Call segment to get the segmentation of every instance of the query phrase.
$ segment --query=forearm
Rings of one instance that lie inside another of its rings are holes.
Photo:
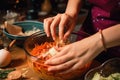
[[[120,44],[120,24],[116,24],[118,25],[115,25],[109,28],[103,30],[102,32],[105,40],[105,44],[107,48],[114,47],[115,46],[119,46]]]
[[[78,14],[82,5],[82,0],[68,0],[67,8],[66,9],[65,13],[72,17],[76,17]]]
[[[113,26],[112,26],[103,30],[102,29],[102,34],[101,31],[96,33],[97,34],[91,35],[93,36],[87,37],[89,38],[85,40],[87,40],[86,43],[88,40],[88,44],[90,42],[92,47],[96,49],[96,51],[101,51],[97,53],[103,52],[102,51],[106,49],[104,48],[109,48],[117,46],[120,46],[120,24],[118,24]],[[95,54],[97,55],[99,54]]]

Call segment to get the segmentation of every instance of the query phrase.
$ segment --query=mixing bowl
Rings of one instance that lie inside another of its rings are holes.
[[[47,69],[49,66],[44,64],[44,62],[40,57],[38,60],[38,56],[34,56],[32,53],[32,50],[37,46],[45,43],[46,42],[50,43],[54,41],[52,39],[51,37],[47,37],[46,34],[38,32],[31,35],[31,36],[26,39],[24,44],[24,48],[27,54],[28,59],[28,63],[31,68],[39,75],[40,79],[45,80],[76,80],[75,78],[79,77],[85,73],[88,69],[90,65],[90,63],[86,64],[82,69],[71,72],[73,73],[68,73],[63,75],[63,74],[48,72]],[[38,47],[37,49],[39,49]]]

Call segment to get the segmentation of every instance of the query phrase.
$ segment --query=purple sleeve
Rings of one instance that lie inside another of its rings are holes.
[[[89,0],[90,3],[99,7],[107,11],[111,12],[111,10],[114,10],[119,8],[120,10],[120,0]]]

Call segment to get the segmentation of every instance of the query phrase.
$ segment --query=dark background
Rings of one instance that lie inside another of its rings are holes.
[[[45,1],[43,0],[0,0],[0,10],[11,10],[18,11],[28,9],[29,3],[28,5],[28,1],[32,1],[31,5],[33,6],[35,10],[40,11],[41,9],[41,4]],[[63,12],[65,9],[67,2],[67,0],[50,0],[50,2],[52,6],[52,10],[54,11]],[[64,7],[59,7],[59,5],[63,6]],[[17,2],[18,1],[20,2]]]

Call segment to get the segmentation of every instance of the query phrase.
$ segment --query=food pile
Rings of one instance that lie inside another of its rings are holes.
[[[120,73],[115,73],[111,74],[107,77],[102,76],[102,75],[97,72],[96,72],[93,77],[92,80],[120,80]]]
[[[29,36],[37,32],[41,31],[41,30],[36,28],[36,27],[33,26],[33,29],[28,31],[25,31],[24,34],[25,36]]]
[[[38,72],[41,79],[44,80],[69,80],[77,76],[80,76],[82,74],[89,68],[90,64],[91,63],[86,64],[81,70],[78,70],[72,73],[65,74],[64,76],[60,74],[55,73],[57,74],[50,72],[48,72],[47,69],[49,66],[50,65],[45,65],[44,62],[49,59],[57,53],[56,49],[55,48],[55,47],[57,43],[55,42],[45,42],[44,44],[38,45],[39,44],[35,45],[35,46],[31,52],[31,55],[35,57],[36,58],[38,59],[34,60],[33,61],[32,63],[34,70]],[[64,46],[67,44],[62,44],[62,46]]]

